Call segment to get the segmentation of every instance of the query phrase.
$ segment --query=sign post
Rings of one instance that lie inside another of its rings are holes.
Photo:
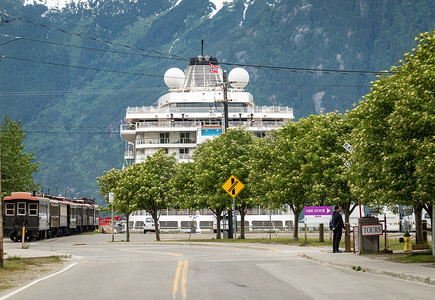
[[[305,223],[320,224],[328,224],[331,218],[332,214],[332,210],[330,206],[306,206],[308,207],[304,207]]]
[[[235,212],[235,198],[240,192],[244,187],[245,185],[233,175],[231,175],[228,179],[222,186],[222,187],[233,199],[233,212],[234,210],[233,217],[234,239],[236,239],[236,230],[237,220]]]
[[[111,220],[112,234],[112,242],[114,242],[114,212],[113,205],[114,197],[114,193],[112,192],[110,193],[109,194],[109,203],[111,203],[111,210],[112,216]]]

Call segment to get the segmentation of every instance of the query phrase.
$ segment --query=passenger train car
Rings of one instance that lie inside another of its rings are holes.
[[[97,229],[99,224],[99,207],[95,203],[94,199],[87,198],[75,199],[70,199],[63,197],[58,197],[37,192],[13,192],[11,195],[4,198],[5,207],[4,212],[4,222],[3,227],[5,235],[10,237],[14,241],[22,240],[22,233],[24,227],[25,235],[25,240],[29,242],[35,239],[41,239],[74,234],[86,231],[91,231]]]

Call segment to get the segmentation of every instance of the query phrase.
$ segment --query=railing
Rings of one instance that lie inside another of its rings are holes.
[[[186,144],[195,144],[197,140],[193,139],[181,138],[175,139],[161,138],[153,139],[147,138],[143,138],[141,139],[137,139],[136,142],[137,145],[152,144],[177,144],[181,145]]]
[[[134,159],[134,155],[133,152],[125,152],[124,155],[124,159]]]
[[[128,107],[126,111],[127,114],[141,114],[148,113],[153,114],[162,113],[166,114],[177,113],[214,113],[216,114],[223,113],[223,107],[216,108],[206,107],[162,107],[144,106],[142,107]],[[228,109],[229,113],[268,113],[293,114],[293,109],[289,107],[271,106],[255,106],[253,107],[229,107]]]
[[[183,159],[192,159],[192,155],[190,154],[179,154],[175,156],[176,158],[180,160]]]

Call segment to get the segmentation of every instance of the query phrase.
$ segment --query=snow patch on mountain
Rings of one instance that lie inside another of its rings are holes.
[[[215,7],[209,15],[209,17],[210,19],[214,17],[223,7],[225,3],[233,3],[234,0],[210,0],[210,2],[214,4]]]
[[[318,92],[313,95],[312,98],[314,102],[315,108],[316,113],[319,114],[323,111],[325,110],[325,106],[324,108],[322,104],[322,99],[325,94],[325,91],[320,91],[322,92]]]
[[[89,2],[95,2],[95,0],[24,0],[23,6],[34,5],[42,5],[46,6],[49,10],[57,10],[61,11],[62,10],[69,5],[74,3],[74,4],[78,5],[79,4],[84,4],[85,7],[89,7]]]
[[[75,6],[79,6],[79,5],[83,8],[87,9],[91,9],[91,4],[95,4],[98,7],[99,2],[104,2],[104,0],[24,0],[23,3],[24,6],[33,5],[42,5],[46,6],[49,11],[61,11],[67,7],[73,4],[75,4]],[[140,0],[124,0],[127,2],[132,3],[136,3]],[[175,6],[176,6],[183,0],[178,0]]]
[[[244,2],[244,8],[242,21],[240,22],[239,26],[242,26],[244,21],[246,17],[246,12],[249,6],[249,5],[254,4],[255,0],[250,1],[248,0]]]

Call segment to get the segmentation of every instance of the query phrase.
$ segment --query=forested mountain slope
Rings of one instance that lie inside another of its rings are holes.
[[[365,73],[340,74],[336,70],[380,71],[388,69],[415,45],[413,39],[420,32],[433,30],[435,10],[432,1],[392,0],[371,1],[367,0],[346,1],[296,0],[278,1],[254,0],[215,1],[195,0],[144,1],[126,0],[21,0],[2,0],[0,4],[1,15],[0,38],[0,81],[0,113],[6,113],[14,120],[22,120],[27,136],[27,150],[35,151],[37,160],[43,163],[36,177],[42,185],[64,191],[67,187],[73,195],[97,197],[96,177],[112,167],[121,168],[125,143],[119,138],[119,128],[128,106],[153,105],[167,89],[163,82],[163,74],[170,67],[186,68],[188,61],[154,53],[168,53],[185,58],[193,57],[201,53],[201,39],[205,41],[205,54],[217,57],[224,69],[231,70],[229,63],[311,69],[335,70],[331,72],[320,72],[294,69],[277,71],[269,68],[246,67],[252,79],[246,89],[254,95],[254,101],[259,105],[281,105],[293,107],[296,118],[304,117],[322,111],[347,110],[369,91],[370,83],[376,76]],[[130,46],[122,47],[83,36]]]

